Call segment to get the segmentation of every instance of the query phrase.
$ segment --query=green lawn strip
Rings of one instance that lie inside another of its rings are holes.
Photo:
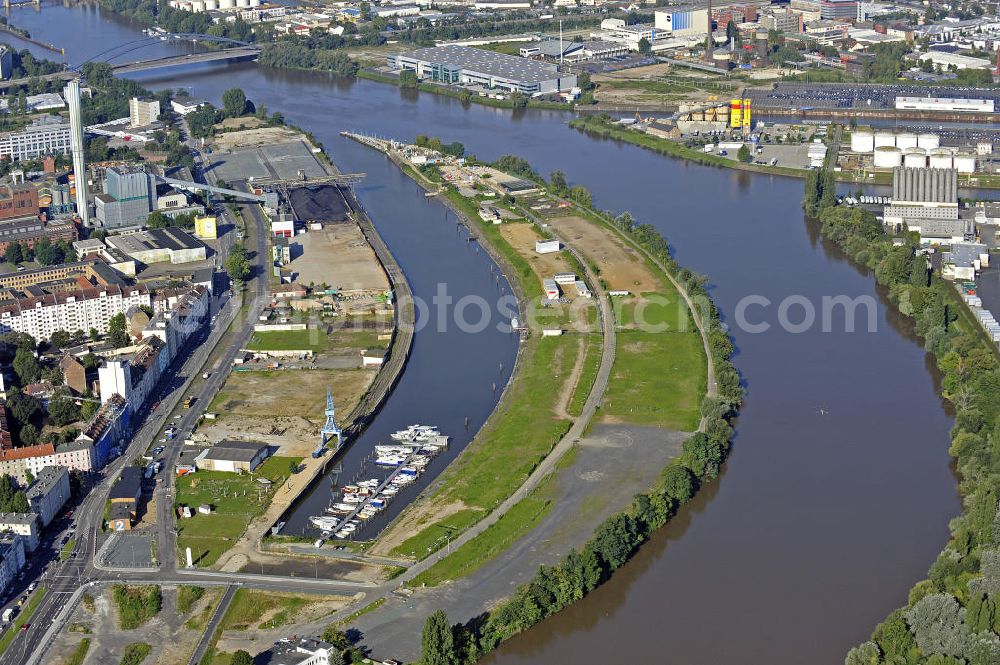
[[[394,554],[421,558],[445,545],[445,529],[457,532],[469,527],[503,500],[525,481],[535,467],[551,450],[570,426],[570,421],[556,417],[553,412],[560,395],[562,382],[571,371],[576,358],[576,340],[564,336],[547,338],[533,337],[525,341],[521,366],[497,412],[472,445],[440,475],[439,488],[428,500],[444,505],[461,503],[465,508],[447,517],[424,525],[421,531],[395,548]]]
[[[63,665],[83,665],[85,659],[90,647],[91,642],[90,638],[84,638],[79,642],[71,655],[67,659],[63,661]]]
[[[316,329],[264,332],[255,332],[247,345],[247,349],[262,351],[291,350],[310,350],[316,352],[324,351],[327,347],[327,333],[323,329],[315,328]]]
[[[70,539],[63,545],[60,551],[60,561],[65,561],[70,557],[75,546],[75,539]]]
[[[581,414],[585,403],[590,393],[599,370],[602,353],[602,338],[597,336],[588,336],[585,340],[583,365],[577,383],[567,406],[567,411],[575,417]]]
[[[535,527],[551,510],[553,500],[550,489],[554,476],[548,476],[532,493],[517,503],[495,523],[480,534],[407,583],[409,587],[433,586],[471,574],[505,550]]]
[[[645,293],[624,298],[612,298],[612,305],[615,311],[615,319],[619,327],[637,327],[641,330],[654,331],[668,331],[691,330],[693,325],[689,318],[686,304],[680,295],[672,286],[668,285],[669,290],[653,293]]]
[[[14,619],[10,627],[0,637],[0,656],[4,653],[19,633],[23,625],[27,624],[48,591],[46,587],[39,587],[31,596],[20,612]]]
[[[297,613],[312,602],[311,598],[240,588],[234,595],[221,623],[222,630],[248,630],[278,627],[291,622]],[[262,621],[263,616],[274,611],[266,620]]]
[[[185,614],[190,612],[195,603],[202,598],[205,592],[204,587],[189,585],[180,585],[177,590],[177,609],[180,614]]]
[[[695,431],[700,420],[700,403],[706,389],[706,365],[701,337],[697,332],[675,333],[651,333],[630,330],[617,333],[616,357],[602,405],[602,414],[634,424],[665,427],[672,430]]]
[[[140,642],[135,642],[127,645],[124,650],[120,661],[120,665],[140,665],[152,651],[152,646],[146,643]]]
[[[242,475],[224,472],[203,471],[178,477],[176,483],[175,509],[184,504],[193,510],[193,518],[177,520],[178,546],[181,552],[191,546],[193,560],[200,566],[210,566],[244,533],[251,520],[265,511],[273,494],[289,474],[290,463],[302,459],[275,455],[259,466],[251,478],[249,474]],[[197,514],[197,507],[205,503],[213,507],[212,515]],[[272,483],[269,488],[258,482],[258,478],[268,478]]]
[[[337,628],[348,625],[352,623],[362,616],[377,609],[385,603],[386,599],[387,598],[381,597],[372,602],[349,615],[333,623],[332,625]]]
[[[158,614],[162,607],[162,594],[159,586],[152,585],[131,586],[120,584],[113,587],[113,598],[118,611],[120,627],[124,630],[131,630],[142,626]]]

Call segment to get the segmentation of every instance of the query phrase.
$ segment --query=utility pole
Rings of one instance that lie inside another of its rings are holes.
[[[560,65],[562,65],[564,60],[564,56],[563,33],[563,22],[561,18],[559,23],[560,29],[560,37],[559,41],[560,49]]]

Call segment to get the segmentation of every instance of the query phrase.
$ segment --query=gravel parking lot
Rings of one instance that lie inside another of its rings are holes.
[[[885,110],[894,108],[896,96],[924,97],[931,96],[945,96],[957,98],[971,98],[1000,100],[1000,90],[957,86],[946,88],[947,94],[943,95],[942,88],[911,84],[889,84],[885,85],[847,84],[785,83],[777,83],[770,89],[752,89],[747,93],[756,108],[778,108],[861,109]]]

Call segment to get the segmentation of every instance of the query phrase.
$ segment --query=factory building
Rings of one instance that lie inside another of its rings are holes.
[[[457,45],[444,45],[388,56],[388,65],[397,71],[414,71],[419,78],[450,84],[473,85],[530,95],[541,93],[554,93],[570,90],[577,85],[576,75],[560,73],[557,66],[513,56]]]
[[[993,113],[995,108],[995,99],[967,99],[953,98],[897,96],[895,100],[895,108],[906,110],[923,110],[932,111]]]
[[[153,229],[129,234],[110,236],[105,240],[107,244],[145,265],[162,262],[177,264],[206,260],[206,245],[178,227],[169,227],[164,229]]]
[[[961,241],[974,233],[973,218],[960,218],[958,204],[958,173],[956,169],[943,169],[898,167],[893,170],[893,190],[890,204],[884,208],[883,219],[887,227],[898,230],[905,227],[920,234],[921,242],[932,243]]]
[[[20,131],[0,133],[0,158],[7,157],[14,161],[33,159],[42,155],[58,153],[68,154],[71,148],[70,139],[70,125],[57,116],[46,116],[36,120],[32,124]]]
[[[674,37],[681,37],[695,35],[707,35],[709,30],[709,17],[707,8],[698,8],[690,6],[680,6],[654,11],[654,26],[655,30],[664,32]]]
[[[975,69],[980,68],[987,69],[992,66],[992,62],[986,59],[973,57],[944,51],[936,51],[932,50],[921,53],[918,57],[920,61],[929,61],[936,65],[940,65],[943,69],[947,69],[952,66],[958,69]]]
[[[652,45],[656,44],[658,33],[657,29],[654,25],[644,24],[638,24],[626,25],[625,20],[612,18],[601,21],[601,35],[604,40],[622,44],[626,46],[630,51],[640,51],[640,42],[644,39]],[[669,36],[668,32],[663,36]]]
[[[761,27],[767,30],[775,30],[779,32],[798,34],[803,32],[804,26],[803,18],[801,13],[793,11],[788,8],[781,10],[774,10],[761,15],[759,20]]]
[[[221,441],[200,453],[195,460],[196,467],[200,470],[228,472],[235,473],[248,473],[253,471],[270,455],[270,448],[265,444],[255,442],[239,441]]]
[[[0,185],[0,220],[29,216],[36,216],[39,211],[39,202],[38,191],[33,185],[19,184],[12,185]]]
[[[71,243],[78,239],[78,230],[72,222],[62,221],[42,222],[36,217],[19,218],[0,222],[0,253],[4,253],[11,243],[17,242],[32,249],[42,238],[47,238],[53,243],[61,240]]]
[[[104,193],[95,196],[96,208],[96,216],[101,226],[110,229],[116,229],[143,224],[155,206],[154,190],[151,186],[149,175],[140,169],[121,167],[112,167],[107,169],[104,182]]]

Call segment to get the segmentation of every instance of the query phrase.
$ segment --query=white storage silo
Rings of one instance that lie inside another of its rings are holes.
[[[975,170],[975,156],[968,153],[955,153],[953,160],[953,167],[960,173],[973,173]]]
[[[218,0],[205,0],[205,6],[206,10],[213,11],[218,9]]]
[[[206,9],[206,3],[202,0],[194,0],[191,4],[191,11],[197,13],[204,12]]]
[[[877,168],[894,168],[901,165],[902,161],[902,151],[898,148],[894,146],[877,146],[874,151],[874,166]]]
[[[232,9],[236,7],[236,0],[219,0],[219,9]]]
[[[949,169],[953,167],[953,160],[951,150],[944,148],[936,148],[929,151],[929,164],[930,168],[941,169]]]
[[[874,149],[874,133],[867,130],[856,130],[851,135],[851,151],[857,153],[871,153]]]
[[[249,0],[237,0],[237,7],[242,8],[249,8]]]
[[[896,145],[896,136],[891,132],[882,131],[874,133],[874,148],[894,146]]]
[[[922,133],[918,135],[918,147],[927,150],[937,149],[940,145],[940,138],[937,134],[929,133]]]
[[[249,0],[249,6],[252,8],[256,8],[260,6],[262,1],[258,0]]]
[[[927,166],[927,155],[926,151],[918,147],[905,149],[903,156],[903,166],[910,168],[923,168]]]
[[[916,148],[918,145],[918,138],[916,134],[907,132],[896,134],[896,147],[905,150],[911,148]]]

